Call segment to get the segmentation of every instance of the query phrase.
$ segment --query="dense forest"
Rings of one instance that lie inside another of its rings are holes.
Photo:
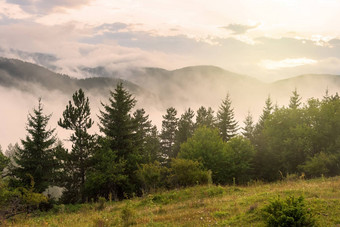
[[[233,106],[228,93],[217,110],[203,106],[195,111],[190,108],[178,117],[175,107],[169,107],[163,117],[162,126],[159,131],[152,123],[144,109],[135,109],[137,99],[119,83],[102,106],[97,122],[91,119],[90,101],[82,89],[75,91],[58,122],[58,126],[72,132],[69,140],[72,144],[72,149],[67,149],[48,125],[51,115],[44,113],[43,102],[39,99],[37,107],[28,115],[27,136],[18,144],[9,146],[5,153],[0,152],[0,218],[7,218],[22,212],[28,212],[34,209],[48,209],[54,203],[84,203],[102,198],[109,200],[118,200],[142,195],[162,189],[168,189],[201,184],[247,184],[254,181],[276,181],[289,176],[308,178],[323,176],[334,176],[340,174],[340,98],[338,94],[331,95],[326,92],[322,100],[311,98],[305,103],[301,103],[301,98],[296,90],[292,92],[288,106],[274,106],[270,96],[265,100],[262,114],[256,123],[250,112],[242,124],[235,120]],[[48,194],[48,189],[55,185],[62,190],[62,196],[58,201]],[[89,130],[96,122],[99,126],[100,134],[90,134]]]

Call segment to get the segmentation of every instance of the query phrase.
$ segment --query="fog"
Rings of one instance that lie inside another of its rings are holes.
[[[178,118],[189,107],[195,111],[201,106],[210,107],[216,112],[223,99],[229,94],[234,109],[235,117],[241,128],[248,111],[253,115],[255,123],[262,112],[266,97],[270,96],[274,104],[281,105],[288,105],[290,95],[295,88],[301,96],[303,102],[312,97],[321,99],[327,88],[332,95],[339,91],[340,85],[334,76],[324,75],[299,77],[270,84],[262,82],[246,76],[234,74],[215,67],[201,67],[194,67],[171,71],[160,70],[153,74],[148,69],[140,69],[138,73],[133,70],[127,70],[117,76],[121,78],[128,80],[138,85],[141,91],[136,94],[131,90],[137,101],[135,109],[144,108],[152,121],[160,131],[161,127],[162,117],[166,112],[166,108],[172,106],[178,110]],[[39,98],[42,98],[45,114],[52,114],[49,123],[49,128],[56,128],[57,137],[70,149],[70,144],[67,140],[71,132],[61,128],[56,124],[60,117],[72,95],[56,90],[47,90],[37,85],[31,84],[25,84],[26,91],[19,90],[21,86],[9,88],[0,86],[0,98],[2,110],[0,116],[2,129],[0,131],[0,143],[4,152],[9,144],[20,143],[20,139],[24,139],[26,134],[27,115],[33,112],[33,108],[37,107]],[[85,91],[90,100],[92,118],[95,122],[90,133],[100,133],[98,127],[98,118],[99,112],[102,108],[101,103],[108,104],[109,92],[97,92],[101,89]]]

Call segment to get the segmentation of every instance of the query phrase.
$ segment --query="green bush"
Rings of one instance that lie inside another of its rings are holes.
[[[302,226],[315,226],[315,220],[312,215],[311,211],[305,206],[303,195],[296,199],[293,195],[284,200],[280,199],[280,197],[270,202],[263,210],[263,215],[267,226],[274,227],[281,226],[279,227]]]
[[[101,210],[105,209],[105,205],[106,199],[103,197],[99,197],[98,199],[98,203],[97,210]]]
[[[211,171],[202,170],[202,165],[197,161],[188,160],[184,159],[173,159],[172,158],[170,171],[171,173],[169,180],[171,186],[175,187],[184,186],[192,186],[198,184],[209,184],[212,182],[211,177]]]
[[[121,213],[122,223],[124,227],[126,226],[130,226],[136,224],[135,219],[135,211],[134,211],[129,203],[128,202],[124,208],[123,208]]]

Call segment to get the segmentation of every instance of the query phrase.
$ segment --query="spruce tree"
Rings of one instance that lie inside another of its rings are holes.
[[[160,137],[161,139],[162,150],[164,158],[168,160],[174,157],[174,148],[178,124],[177,111],[174,107],[171,107],[167,109],[167,111],[166,115],[163,115],[162,128]]]
[[[94,143],[94,136],[89,134],[88,131],[94,123],[91,118],[89,99],[90,98],[86,97],[82,89],[80,89],[74,93],[72,97],[72,103],[70,100],[63,114],[63,119],[59,119],[58,124],[62,128],[73,131],[69,139],[72,143],[72,149],[65,165],[69,165],[65,168],[70,171],[65,173],[67,176],[64,183],[68,183],[65,190],[69,190],[67,187],[75,188],[71,185],[79,185],[78,191],[70,190],[68,191],[77,194],[71,195],[73,199],[85,202],[84,188],[86,172],[89,167],[90,156],[91,157],[93,153]]]
[[[261,132],[264,126],[264,122],[269,118],[272,113],[274,108],[273,105],[270,95],[269,94],[265,102],[265,106],[258,122],[255,129],[255,134],[257,134]]]
[[[255,128],[252,115],[251,115],[249,111],[248,113],[243,123],[244,123],[244,125],[242,135],[246,138],[252,141],[253,139],[254,130]]]
[[[210,106],[207,110],[205,107],[201,106],[197,111],[195,127],[198,128],[204,126],[209,127],[211,128],[215,126],[216,122],[216,120],[214,116],[214,111],[213,111]]]
[[[297,93],[297,89],[296,89],[292,92],[292,96],[290,97],[290,101],[289,108],[292,109],[298,109],[300,107],[301,103],[301,98],[299,94]]]
[[[17,178],[22,186],[29,187],[31,186],[31,182],[32,176],[35,183],[34,191],[40,193],[46,190],[53,183],[54,171],[54,167],[56,166],[56,162],[54,158],[54,146],[56,139],[54,133],[55,129],[47,129],[48,122],[51,116],[51,115],[43,115],[43,106],[39,98],[38,108],[33,110],[33,114],[28,114],[28,121],[26,129],[28,134],[24,140],[21,140],[22,146],[18,150],[13,159],[15,163],[12,170],[12,175]]]
[[[189,109],[184,112],[178,122],[178,130],[176,134],[176,139],[174,153],[174,158],[176,158],[180,150],[180,145],[185,142],[186,142],[188,138],[190,138],[193,134],[195,125],[193,121],[194,115],[194,111],[189,108]]]
[[[137,181],[135,173],[138,168],[138,164],[143,159],[138,145],[142,144],[137,139],[140,133],[138,127],[140,122],[146,123],[148,121],[142,112],[137,113],[139,119],[137,124],[131,112],[136,103],[135,98],[123,87],[122,83],[119,83],[113,92],[110,92],[111,96],[109,99],[109,104],[102,104],[104,110],[99,112],[102,114],[99,116],[100,122],[100,126],[99,124],[100,131],[104,133],[109,144],[109,151],[106,146],[102,152],[114,152],[115,155],[109,157],[117,159],[114,162],[125,164],[124,168],[119,168],[123,170],[123,172],[119,174],[123,176],[125,182],[120,182],[120,186],[117,186],[115,194],[122,198],[124,194],[130,195],[137,191],[136,184]],[[99,156],[105,158],[105,154]],[[105,163],[109,163],[103,160],[101,160]],[[114,165],[113,161],[111,164]]]
[[[234,118],[234,111],[232,107],[231,106],[231,101],[228,93],[226,97],[223,101],[217,113],[217,126],[219,130],[221,138],[226,142],[230,140],[233,136],[235,136],[238,129],[236,120]]]
[[[135,98],[124,88],[122,83],[119,83],[115,89],[114,92],[110,92],[109,104],[102,104],[104,110],[99,112],[101,115],[99,117],[100,123],[99,125],[100,131],[104,133],[106,137],[110,140],[111,145],[110,146],[111,150],[116,151],[118,156],[126,159],[133,149],[134,136],[135,130],[135,126],[133,118],[130,113],[136,102]]]

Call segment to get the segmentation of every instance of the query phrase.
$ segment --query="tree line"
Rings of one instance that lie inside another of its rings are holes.
[[[163,117],[160,133],[152,123],[144,109],[135,109],[136,99],[119,83],[106,102],[102,104],[98,123],[101,134],[90,134],[89,130],[95,122],[91,119],[90,103],[82,88],[75,92],[65,108],[57,125],[72,132],[69,138],[73,147],[69,150],[56,138],[55,131],[47,126],[51,116],[43,113],[43,104],[39,98],[38,106],[28,117],[26,138],[21,140],[21,145],[12,146],[7,157],[0,151],[0,169],[1,173],[0,186],[0,208],[20,199],[19,203],[34,206],[45,201],[41,194],[51,186],[59,186],[63,189],[60,203],[82,203],[103,197],[117,200],[154,191],[160,188],[171,188],[210,183],[221,184],[246,184],[252,181],[273,181],[281,179],[290,174],[307,177],[332,176],[340,174],[340,98],[337,94],[329,96],[328,91],[321,100],[312,98],[303,104],[297,90],[292,92],[289,105],[280,107],[273,104],[270,96],[266,99],[264,108],[258,122],[254,122],[252,115],[248,113],[242,128],[235,119],[231,99],[227,94],[216,113],[209,107],[200,107],[196,112],[189,107],[180,117],[174,107],[169,107]],[[35,203],[24,198],[36,198]]]

